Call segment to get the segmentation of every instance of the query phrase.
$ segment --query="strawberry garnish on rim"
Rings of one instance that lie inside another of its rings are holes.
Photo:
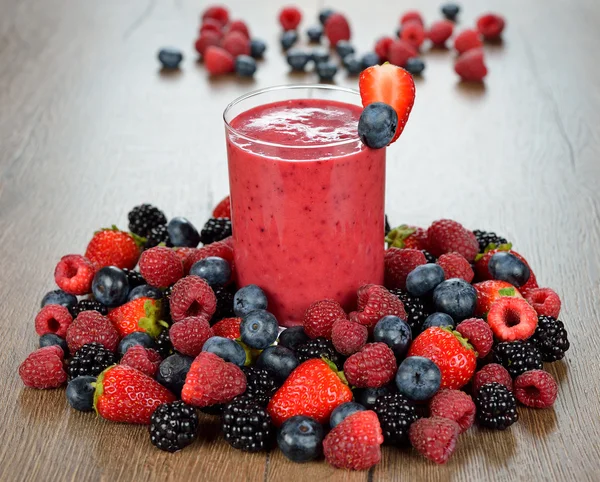
[[[393,107],[397,114],[398,118],[398,126],[394,137],[391,142],[395,142],[402,132],[407,122],[415,100],[415,85],[412,75],[405,70],[401,68],[388,63],[383,64],[370,67],[362,71],[359,80],[359,88],[362,101],[364,107],[375,102],[383,102]]]

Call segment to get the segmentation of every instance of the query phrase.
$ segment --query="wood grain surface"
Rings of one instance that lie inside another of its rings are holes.
[[[68,409],[63,390],[39,391],[24,388],[16,373],[18,365],[38,343],[32,324],[43,294],[51,288],[54,265],[63,254],[83,252],[94,229],[114,223],[126,227],[126,213],[134,205],[147,200],[163,208],[169,216],[184,215],[201,226],[215,203],[227,193],[226,154],[221,114],[227,102],[251,89],[284,83],[317,81],[312,75],[290,75],[277,45],[279,2],[268,0],[228,1],[234,16],[246,19],[255,35],[269,41],[269,49],[254,81],[210,79],[191,48],[205,2],[188,0],[0,0],[0,298],[2,335],[0,341],[0,481],[109,480],[225,480],[276,481],[280,480],[409,481],[526,480],[533,481],[600,480],[599,254],[600,238],[600,65],[597,60],[600,5],[597,0],[465,0],[459,27],[472,25],[478,14],[488,10],[501,12],[509,22],[503,44],[485,47],[490,74],[483,87],[460,84],[452,69],[452,52],[437,50],[426,53],[427,71],[418,82],[415,109],[402,138],[388,150],[387,211],[392,221],[425,225],[440,217],[452,217],[472,228],[489,228],[505,234],[529,260],[542,286],[551,286],[563,296],[563,317],[573,346],[564,360],[549,367],[560,383],[559,398],[553,410],[519,409],[520,421],[504,434],[473,429],[461,437],[457,451],[446,466],[436,466],[408,450],[385,449],[382,463],[369,472],[353,473],[336,470],[324,463],[292,464],[277,451],[268,454],[244,454],[229,448],[218,435],[217,421],[205,417],[199,441],[179,454],[169,455],[152,448],[145,428],[115,424]],[[438,18],[439,0],[331,0],[327,5],[345,11],[351,20],[356,45],[367,50],[378,36],[395,30],[400,12],[417,5],[429,21]],[[161,73],[155,57],[159,46],[180,46],[187,54],[180,73]],[[299,0],[308,26],[324,4],[317,0]],[[340,85],[357,86],[341,72],[336,78]]]

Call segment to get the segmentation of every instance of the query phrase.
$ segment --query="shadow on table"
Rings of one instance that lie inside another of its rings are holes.
[[[553,408],[545,409],[537,409],[522,407],[518,407],[519,419],[519,424],[537,438],[545,438],[554,432],[557,426],[557,417]]]
[[[510,459],[516,455],[516,441],[514,435],[510,429],[503,432],[475,427],[473,427],[461,435],[460,444],[461,450],[465,450],[465,458],[477,457],[482,455],[489,464],[494,467],[504,467],[508,464]]]
[[[159,77],[160,75],[161,79],[163,79],[167,81],[172,81],[176,80],[181,77],[183,73],[181,69],[180,68],[174,69],[170,69],[163,67],[158,70]]]
[[[462,80],[456,83],[456,89],[459,94],[460,95],[469,100],[478,100],[484,97],[486,93],[486,87],[484,82],[468,82]]]

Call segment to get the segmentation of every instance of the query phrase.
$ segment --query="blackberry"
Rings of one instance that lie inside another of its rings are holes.
[[[156,207],[149,204],[143,204],[133,208],[128,214],[129,224],[129,230],[136,235],[143,237],[148,237],[152,229],[158,226],[167,224],[167,220],[163,212]]]
[[[331,341],[321,337],[314,339],[312,339],[300,345],[296,349],[296,356],[300,364],[301,363],[309,359],[325,357],[336,365],[338,369],[342,367],[343,363],[342,357],[335,349]]]
[[[270,417],[265,408],[251,398],[241,396],[236,398],[224,407],[222,418],[222,428],[225,440],[233,447],[237,449],[249,452],[256,452],[270,449],[274,431]]]
[[[155,341],[155,349],[163,359],[173,353],[173,346],[171,342],[168,329],[164,329],[157,337]]]
[[[126,274],[130,290],[138,286],[147,284],[146,280],[143,277],[140,273],[136,271],[123,268],[122,271]]]
[[[399,298],[403,303],[407,316],[407,320],[405,320],[411,328],[413,337],[413,340],[421,331],[422,325],[426,319],[431,313],[425,306],[422,299],[407,292],[401,289],[391,289],[390,292]]]
[[[84,345],[78,350],[68,362],[67,371],[68,379],[71,380],[79,376],[90,376],[97,377],[103,370],[116,363],[116,358],[114,353],[108,350],[101,344],[96,342],[92,342]]]
[[[101,303],[95,300],[81,300],[75,306],[70,309],[73,318],[77,318],[78,314],[84,311],[96,311],[100,313],[105,316],[108,314],[108,308]]]
[[[224,406],[223,404],[217,404],[205,407],[204,407],[200,409],[201,412],[206,414],[216,416],[220,416],[223,414]]]
[[[542,369],[543,365],[542,360],[542,355],[536,346],[526,342],[520,341],[514,341],[510,342],[503,342],[494,346],[493,351],[494,362],[501,364],[508,371],[512,378],[515,378],[526,371],[537,369]]]
[[[379,419],[386,444],[402,446],[409,444],[408,434],[410,426],[418,419],[414,405],[400,393],[392,393],[390,394],[381,395],[377,398],[373,408]]]
[[[163,300],[161,304],[162,306],[163,316],[164,320],[170,325],[172,324],[172,320],[170,310],[170,298],[173,286],[173,285],[167,287],[163,292]]]
[[[197,432],[199,423],[197,414],[194,407],[186,404],[182,401],[176,401],[172,403],[166,403],[158,406],[152,415],[149,429],[151,442],[155,446],[160,449],[169,452],[175,452],[184,448],[192,443],[197,436]]]
[[[166,246],[172,246],[169,237],[166,225],[160,225],[151,229],[146,238],[146,241],[144,245],[144,249],[148,249],[157,246],[163,242]]]
[[[479,244],[479,249],[480,253],[484,253],[489,244],[495,244],[496,247],[503,244],[507,244],[508,242],[505,238],[498,235],[492,232],[488,232],[480,230],[474,230],[473,232]]]
[[[212,288],[215,294],[217,301],[217,305],[216,310],[211,319],[211,325],[216,323],[224,318],[234,317],[233,304],[234,296],[228,288],[221,286],[213,286]]]
[[[548,362],[553,362],[563,358],[570,345],[563,322],[550,316],[543,315],[538,317],[538,325],[533,335],[528,341],[536,346],[542,354],[543,361]]]
[[[427,263],[436,263],[437,259],[435,256],[428,251],[426,250],[421,250],[424,255],[426,259]]]
[[[210,218],[201,230],[200,241],[205,245],[213,243],[224,239],[232,235],[232,231],[231,220],[227,218]]]
[[[254,400],[262,406],[266,407],[269,401],[274,394],[278,387],[274,379],[267,370],[252,366],[243,367],[242,370],[246,376],[247,386],[246,391],[244,395]]]
[[[498,430],[504,430],[510,426],[518,420],[518,415],[516,409],[516,403],[514,395],[503,385],[499,383],[493,382],[482,386],[478,392],[475,399],[476,407],[476,415],[478,423],[485,427]]]

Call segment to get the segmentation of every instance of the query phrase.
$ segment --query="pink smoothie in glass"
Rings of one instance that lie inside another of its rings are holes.
[[[357,105],[322,99],[294,99],[259,106],[241,113],[231,121],[227,141],[236,273],[239,287],[254,283],[265,290],[269,301],[268,310],[274,314],[283,327],[301,324],[304,312],[311,303],[328,297],[339,301],[346,310],[355,309],[357,288],[368,283],[382,284],[384,264],[384,217],[385,149],[371,150],[358,141],[357,124],[362,109]]]

